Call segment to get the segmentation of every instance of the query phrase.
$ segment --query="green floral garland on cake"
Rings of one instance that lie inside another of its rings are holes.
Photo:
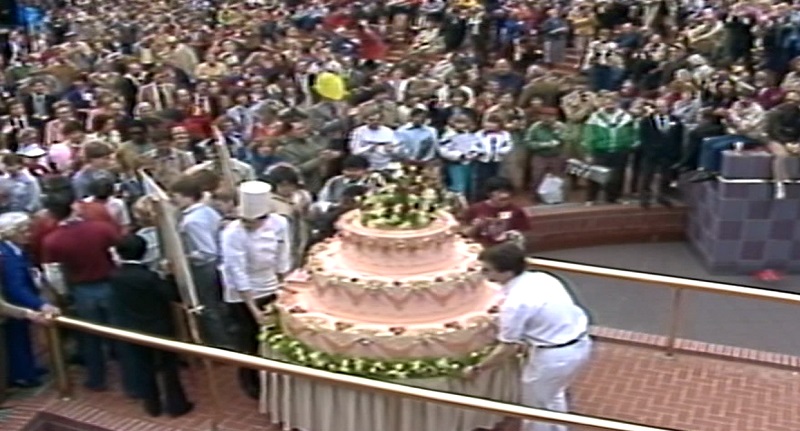
[[[417,379],[456,376],[466,367],[477,364],[482,360],[492,351],[494,346],[489,346],[479,351],[471,353],[467,358],[457,360],[448,358],[390,361],[360,358],[350,358],[333,355],[316,350],[282,333],[279,327],[275,326],[263,330],[258,339],[267,343],[272,352],[276,352],[290,362],[295,364],[328,371],[354,375],[375,379],[388,380]]]
[[[360,201],[361,217],[361,223],[366,227],[381,229],[416,229],[423,228],[431,224],[437,217],[437,212],[448,209],[442,189],[437,179],[428,172],[422,164],[414,164],[410,162],[405,164],[393,163],[386,170],[373,173],[370,181],[378,186]]]

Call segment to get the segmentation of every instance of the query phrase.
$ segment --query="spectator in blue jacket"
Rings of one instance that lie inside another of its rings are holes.
[[[30,217],[22,212],[9,212],[0,215],[0,277],[2,283],[2,295],[11,305],[39,311],[46,315],[59,313],[58,309],[50,304],[40,296],[33,264],[24,249],[29,238]],[[8,383],[13,386],[22,387],[35,387],[41,385],[41,377],[44,373],[43,369],[37,366],[34,354],[30,330],[30,320],[11,319],[4,324],[8,369]]]

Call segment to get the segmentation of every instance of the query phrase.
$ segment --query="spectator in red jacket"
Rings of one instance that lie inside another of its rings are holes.
[[[359,23],[356,32],[356,36],[359,40],[359,55],[362,60],[368,60],[379,61],[384,59],[388,52],[388,47],[383,41],[378,33],[370,29],[366,23]]]
[[[47,200],[46,209],[57,222],[57,227],[44,238],[41,252],[44,271],[49,284],[56,290],[62,293],[70,293],[74,301],[75,310],[78,317],[96,324],[108,325],[110,316],[108,307],[111,297],[110,276],[115,267],[110,251],[120,238],[119,232],[108,223],[83,219],[77,215],[72,200],[61,197]],[[107,389],[106,363],[102,338],[83,333],[79,339],[81,351],[87,368],[87,378],[84,385],[88,390],[103,391]]]

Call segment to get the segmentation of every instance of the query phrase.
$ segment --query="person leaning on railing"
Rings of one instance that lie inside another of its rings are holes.
[[[0,295],[0,404],[4,400],[7,387],[7,365],[6,363],[8,352],[6,352],[5,325],[4,319],[7,318],[31,321],[35,323],[46,323],[51,315],[35,311],[30,309],[13,305],[7,302]],[[52,315],[53,317],[59,313]]]
[[[0,280],[2,280],[2,293],[9,303],[18,306],[40,311],[49,315],[58,313],[58,309],[52,305],[41,295],[38,277],[29,256],[24,250],[29,241],[30,234],[30,217],[24,212],[7,212],[0,215]],[[5,323],[5,340],[8,350],[8,380],[13,386],[27,388],[40,386],[44,370],[37,366],[30,324],[26,319],[11,319]]]
[[[110,224],[97,221],[83,219],[75,210],[71,196],[54,196],[46,200],[46,208],[51,216],[57,220],[57,227],[46,236],[42,245],[42,260],[46,281],[53,290],[63,296],[70,294],[77,317],[98,324],[108,324],[110,316],[107,305],[111,294],[111,289],[108,280],[115,266],[109,251],[119,239],[119,231]],[[107,367],[104,346],[107,342],[100,337],[82,333],[79,339],[80,350],[87,369],[86,379],[83,386],[93,391],[103,391],[107,389]]]

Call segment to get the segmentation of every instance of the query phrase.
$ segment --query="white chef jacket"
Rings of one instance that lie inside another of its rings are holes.
[[[240,292],[251,291],[256,299],[275,293],[280,286],[278,275],[290,272],[292,262],[291,245],[291,230],[288,220],[280,215],[272,214],[267,217],[259,228],[253,231],[247,231],[237,219],[226,226],[221,235],[221,250],[222,258],[221,271],[223,282],[223,300],[228,303],[237,303],[244,302]]]
[[[503,287],[505,298],[500,308],[498,340],[507,343],[523,343],[532,347],[564,344],[583,336],[588,330],[588,317],[585,311],[576,304],[561,280],[549,274],[541,272],[524,272],[506,283]]]

